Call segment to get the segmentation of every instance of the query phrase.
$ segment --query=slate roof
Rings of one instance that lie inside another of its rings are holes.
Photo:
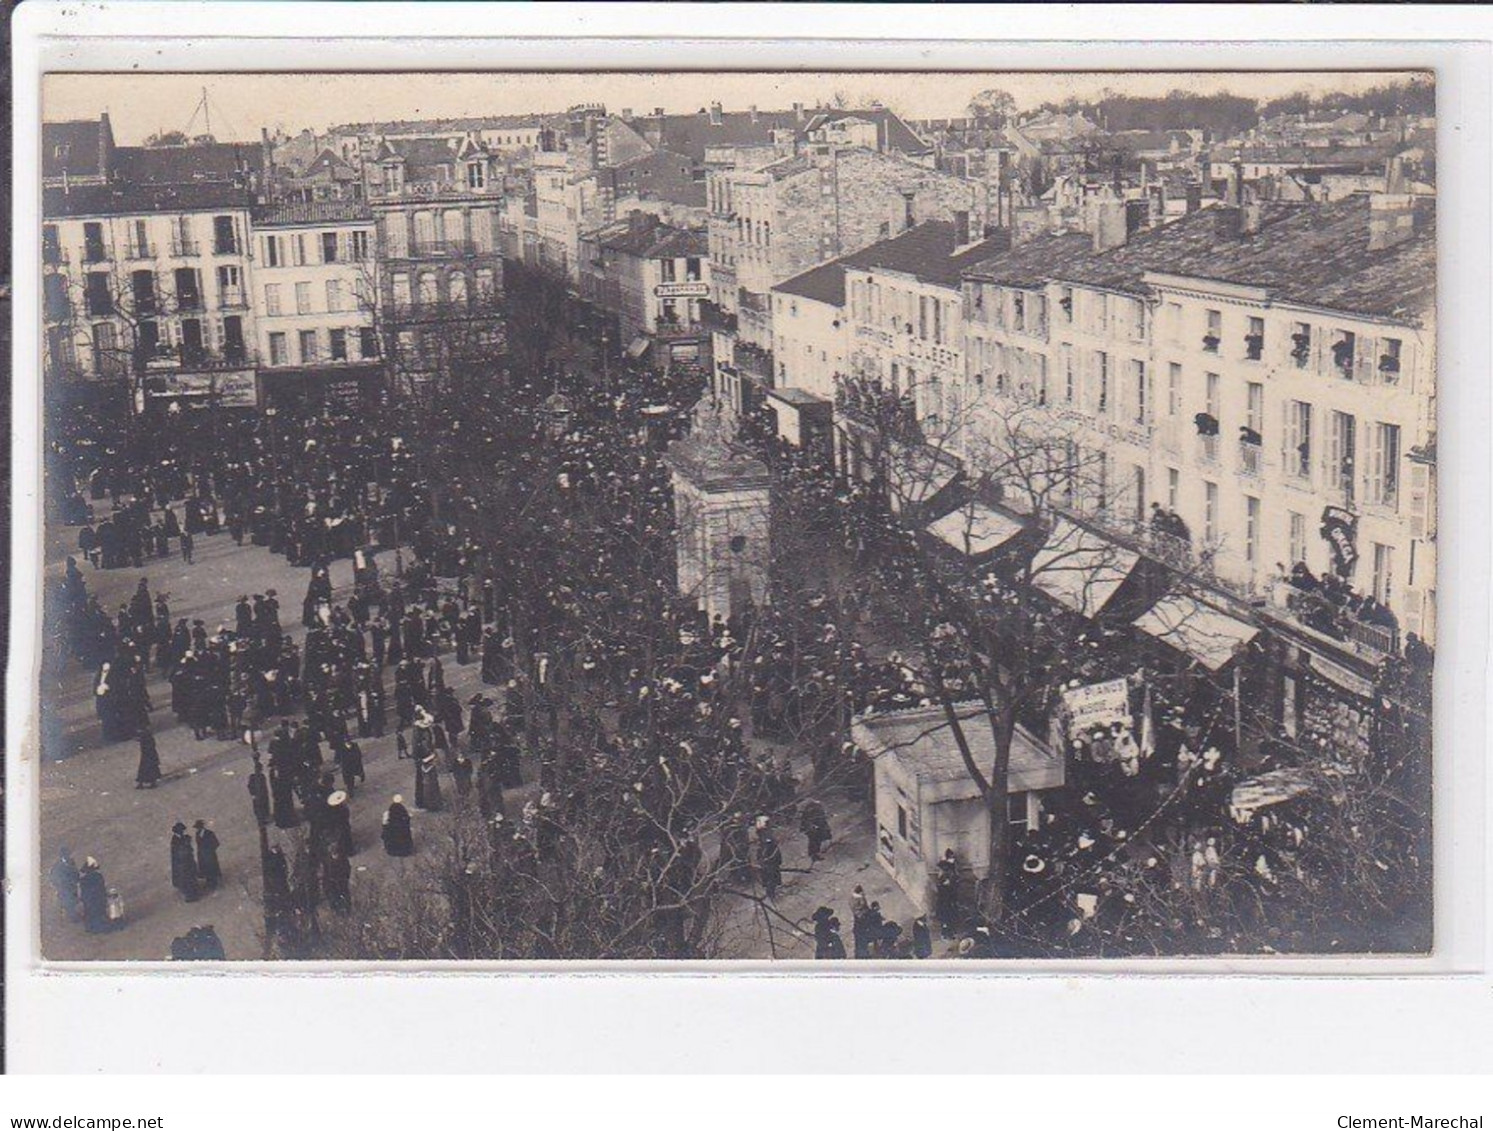
[[[253,203],[250,191],[222,181],[184,185],[101,185],[75,186],[68,190],[57,187],[44,188],[43,215],[48,218],[141,214],[154,212],[177,213],[248,208]]]
[[[920,156],[931,152],[932,147],[914,132],[908,124],[894,112],[884,107],[867,109],[854,109],[817,111],[800,132],[803,137],[834,122],[846,119],[858,119],[876,123],[884,149],[900,152],[912,156]]]
[[[661,118],[636,117],[626,124],[643,136],[647,136],[653,124],[660,123],[659,147],[687,155],[696,161],[703,161],[707,147],[745,145],[770,143],[774,129],[797,129],[801,125],[794,111],[758,111],[754,120],[751,111],[724,111],[718,124],[713,122],[707,110],[695,114],[683,115],[666,115]]]
[[[1328,204],[1262,203],[1259,232],[1248,236],[1237,235],[1238,210],[1220,207],[1201,210],[1167,225],[1135,235],[1124,247],[1095,253],[1088,234],[1044,235],[984,261],[966,273],[972,277],[1028,287],[1059,280],[1139,294],[1149,292],[1142,276],[1154,272],[1264,288],[1277,300],[1405,321],[1418,321],[1433,309],[1435,298],[1435,200],[1419,200],[1417,236],[1396,246],[1376,251],[1369,249],[1369,198],[1357,196]]]
[[[538,127],[545,121],[544,116],[537,114],[519,114],[476,117],[380,122],[350,123],[331,128],[328,132],[335,134],[373,134],[390,135],[472,131],[484,129],[521,129]]]
[[[268,226],[321,223],[372,222],[372,211],[366,204],[354,201],[289,201],[256,207],[253,211],[254,224]]]
[[[598,230],[591,238],[599,247],[644,258],[670,258],[704,256],[707,252],[707,237],[705,232],[679,228],[663,223],[635,225],[625,220]]]
[[[981,241],[956,254],[956,230],[953,221],[928,221],[894,237],[814,268],[773,287],[774,292],[794,295],[833,305],[843,305],[845,300],[845,275],[847,270],[885,269],[906,273],[926,282],[956,287],[966,269],[986,259],[1005,242],[1003,237]]]
[[[44,178],[107,177],[110,152],[113,146],[112,135],[107,114],[97,119],[42,122],[42,162]]]
[[[171,146],[153,148],[139,147],[120,147],[115,150],[115,173],[124,182],[137,185],[179,185],[209,182],[230,182],[248,172],[260,172],[263,166],[263,149],[258,143],[208,143],[199,145]]]

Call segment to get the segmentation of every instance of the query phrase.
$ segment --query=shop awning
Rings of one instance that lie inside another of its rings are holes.
[[[1065,519],[1058,519],[1044,546],[1035,556],[1032,565],[1032,583],[1055,600],[1087,617],[1094,617],[1100,612],[1128,577],[1138,561],[1139,556]]]
[[[928,525],[928,532],[960,552],[971,557],[988,553],[1007,543],[1024,529],[1019,521],[983,504],[975,503],[959,508]]]
[[[627,356],[634,359],[641,357],[648,349],[650,345],[650,340],[642,335],[633,339],[626,349]]]
[[[1134,621],[1136,627],[1199,661],[1211,670],[1220,670],[1245,645],[1258,635],[1259,629],[1182,593],[1172,593],[1163,598],[1153,607]]]
[[[1231,816],[1239,823],[1248,822],[1258,810],[1271,807],[1310,793],[1314,788],[1312,780],[1300,769],[1282,768],[1239,783],[1231,791],[1229,806]]]

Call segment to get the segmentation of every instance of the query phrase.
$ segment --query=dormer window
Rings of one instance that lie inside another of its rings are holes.
[[[471,189],[483,189],[486,185],[486,170],[484,164],[480,161],[467,162],[466,170],[467,174],[467,186]]]

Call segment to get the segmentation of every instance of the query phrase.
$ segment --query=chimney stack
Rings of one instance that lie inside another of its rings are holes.
[[[1240,236],[1245,237],[1253,236],[1259,233],[1262,221],[1262,204],[1256,200],[1249,200],[1240,207]]]
[[[719,102],[711,102],[709,110],[709,118],[712,125],[721,125],[723,122],[723,115],[722,104]]]
[[[954,212],[955,236],[955,246],[960,249],[971,242],[970,213],[964,209]]]
[[[1243,203],[1244,183],[1243,163],[1241,158],[1235,157],[1231,167],[1231,175],[1229,185],[1229,198],[1226,203],[1239,208]]]
[[[750,119],[751,124],[755,125],[758,121],[758,109],[756,105],[752,105],[749,109]]]
[[[1124,200],[1101,199],[1092,202],[1090,223],[1094,252],[1104,252],[1125,245],[1127,237],[1127,212]]]
[[[805,118],[805,110],[803,102],[795,102],[792,107],[795,118],[801,125]]]
[[[1386,169],[1386,192],[1392,194],[1400,194],[1405,192],[1404,155],[1396,154],[1389,159]]]
[[[1202,192],[1202,183],[1192,182],[1186,185],[1185,196],[1185,210],[1188,215],[1201,210]]]
[[[1369,250],[1374,251],[1384,250],[1399,245],[1415,236],[1415,198],[1412,194],[1397,193],[1372,194],[1369,198]]]
[[[631,122],[633,118],[633,112],[631,108],[624,107],[621,112],[621,117],[624,122]]]

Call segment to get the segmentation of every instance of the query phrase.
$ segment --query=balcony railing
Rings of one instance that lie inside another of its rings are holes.
[[[134,260],[145,260],[154,259],[156,252],[155,245],[147,241],[140,243],[131,241],[126,247],[125,259]]]
[[[1219,437],[1215,435],[1199,435],[1197,439],[1198,447],[1198,457],[1201,462],[1212,464],[1217,464],[1219,459]]]
[[[1352,610],[1349,593],[1329,594],[1324,588],[1304,589],[1293,583],[1287,582],[1285,609],[1297,623],[1325,636],[1348,644],[1356,650],[1380,657],[1398,654],[1400,645],[1399,631],[1396,626],[1363,619]]]
[[[443,258],[459,256],[470,256],[478,253],[475,241],[466,239],[438,240],[414,241],[410,246],[410,258]]]
[[[84,246],[83,258],[84,263],[93,264],[107,262],[110,258],[107,248],[102,245],[89,244]]]
[[[1240,441],[1238,445],[1239,469],[1242,474],[1258,478],[1261,472],[1261,458],[1262,448],[1260,444],[1244,441]]]
[[[178,258],[187,258],[196,257],[201,254],[199,246],[196,241],[188,239],[174,239],[171,243],[171,256]]]
[[[247,297],[243,287],[224,287],[220,295],[220,309],[242,309],[247,307]]]

